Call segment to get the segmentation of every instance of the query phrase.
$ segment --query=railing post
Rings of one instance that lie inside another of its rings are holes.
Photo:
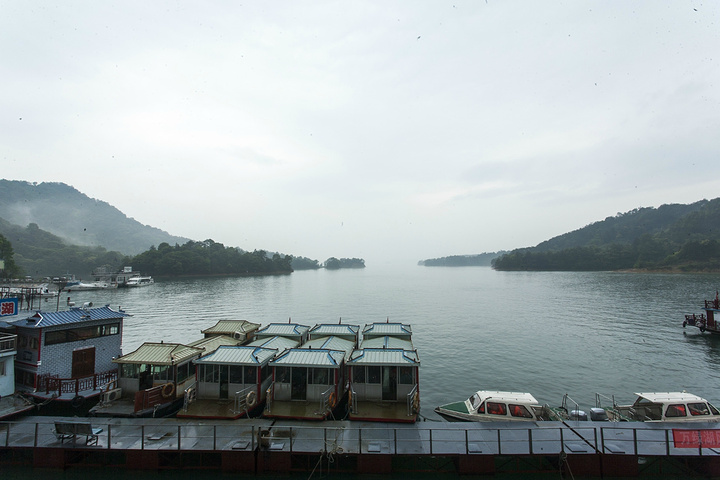
[[[292,426],[288,429],[290,430],[289,435],[289,444],[290,444],[289,448],[291,455],[293,451],[293,443]]]
[[[38,445],[38,437],[39,427],[39,423],[35,423],[34,443],[34,447],[37,447]]]
[[[501,440],[501,431],[498,427],[497,431],[497,435],[498,451],[498,455],[501,455],[502,453]]]
[[[564,439],[563,430],[564,429],[560,428],[560,435],[561,449],[561,453],[564,453]]]
[[[633,436],[634,454],[637,455],[638,455],[637,435],[637,429],[633,429]]]
[[[181,450],[181,425],[178,425],[178,444],[177,449],[180,450]]]
[[[214,425],[213,428],[213,450],[217,450],[217,432],[216,434],[217,429],[217,425]]]
[[[144,446],[145,438],[144,430],[145,426],[143,424],[141,427],[141,450],[144,450]]]
[[[528,429],[528,434],[529,450],[529,454],[532,455],[533,453],[532,431],[532,429]]]
[[[669,430],[666,429],[665,432],[666,451],[666,455],[669,456],[670,454],[670,447],[669,434]]]
[[[255,449],[255,426],[253,425],[251,429],[251,450],[254,451]]]
[[[110,449],[111,449],[111,431],[112,425],[108,423],[107,426],[108,434],[107,439],[108,437],[108,444],[107,448]]]
[[[432,456],[433,452],[433,441],[432,434],[433,430],[431,428],[429,431],[430,453]]]
[[[465,429],[465,445],[466,449],[465,454],[469,454],[469,446],[468,435],[468,431],[469,430]]]
[[[359,455],[362,454],[362,428],[359,428],[358,431],[358,442],[359,440],[358,449],[358,453]]]
[[[393,428],[394,438],[394,447],[393,454],[397,454],[397,429],[395,428]]]
[[[600,427],[600,439],[602,448],[601,453],[605,454],[604,436],[604,428],[602,427]]]

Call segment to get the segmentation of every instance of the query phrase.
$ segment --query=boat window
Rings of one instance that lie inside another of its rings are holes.
[[[188,363],[184,363],[186,364],[179,365],[177,369],[177,380],[179,383],[185,381],[190,375],[190,364]]]
[[[495,415],[507,415],[507,410],[506,405],[502,403],[492,402],[487,402],[487,413]]]
[[[271,374],[271,370],[269,366],[267,365],[266,365],[261,368],[261,377],[262,381],[264,381],[268,378],[269,378]]]
[[[469,401],[473,410],[477,409],[481,401],[481,400],[479,396],[480,395],[474,394],[469,398]],[[484,406],[483,408],[483,412],[478,412],[480,413],[484,413]]]
[[[720,415],[720,413],[712,404],[708,404],[710,411],[712,415]]]
[[[370,366],[368,367],[367,378],[367,383],[370,383],[377,384],[381,383],[380,372],[381,374],[381,368],[378,366]]]
[[[275,381],[279,383],[290,383],[290,367],[276,367],[275,372],[275,376],[276,380]]]
[[[257,384],[257,367],[253,366],[244,366],[244,384]]]
[[[413,367],[400,366],[399,369],[399,377],[398,384],[414,384],[413,377]]]
[[[365,383],[365,367],[363,366],[354,366],[353,369],[353,383]]]
[[[165,381],[169,380],[169,374],[170,370],[168,366],[164,365],[152,365],[151,369],[153,380],[160,381]]]
[[[135,364],[121,364],[121,377],[126,378],[138,378],[140,370],[139,365]]]
[[[667,417],[686,417],[686,410],[684,404],[674,404],[672,405],[668,405],[665,415]]]
[[[202,374],[202,378],[204,382],[211,383],[218,383],[219,379],[218,365],[202,365],[201,368],[203,369]]]
[[[243,367],[235,365],[230,365],[228,369],[229,376],[228,379],[229,383],[238,384],[243,384],[243,379],[242,375]]]
[[[312,371],[311,383],[317,385],[327,385],[331,382],[329,382],[328,368],[313,368]]]
[[[533,418],[532,413],[524,405],[514,404],[510,404],[509,406],[512,417]]]
[[[705,403],[688,403],[688,409],[691,415],[694,416],[705,415],[709,415],[710,413]]]

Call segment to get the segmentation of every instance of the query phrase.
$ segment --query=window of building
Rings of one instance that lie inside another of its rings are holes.
[[[365,367],[363,366],[354,366],[353,369],[353,377],[352,379],[354,383],[356,383],[360,384],[365,383],[366,378],[365,371]]]
[[[398,383],[401,384],[406,384],[406,385],[415,383],[413,378],[414,368],[412,367],[402,366],[398,368],[399,372],[399,376]]]
[[[229,368],[229,383],[238,384],[243,384],[243,366],[230,365]]]

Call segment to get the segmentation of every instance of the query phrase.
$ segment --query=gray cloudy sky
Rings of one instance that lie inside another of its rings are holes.
[[[273,250],[323,260],[330,257],[364,257],[368,265],[524,247],[634,208],[720,197],[720,2],[704,1],[319,1],[127,1],[39,2],[0,0],[0,160],[4,179],[63,182],[112,205],[142,223],[197,240],[211,238],[226,245]]]

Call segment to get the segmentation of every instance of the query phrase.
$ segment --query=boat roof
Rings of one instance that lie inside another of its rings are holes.
[[[412,335],[412,329],[410,325],[401,323],[379,322],[378,323],[366,324],[363,330],[363,338],[382,336],[411,337]]]
[[[281,351],[292,348],[299,347],[300,341],[290,338],[278,336],[269,338],[262,338],[249,343],[248,346],[258,347],[262,347],[276,350]]]
[[[400,349],[382,348],[363,348],[353,352],[348,363],[350,365],[384,365],[407,366],[419,366],[420,364],[416,351]]]
[[[163,365],[170,365],[179,364],[191,360],[200,356],[205,351],[201,348],[194,347],[175,343],[160,343],[146,342],[133,352],[112,360],[112,362],[122,364],[140,364]]]
[[[538,402],[531,393],[520,392],[498,391],[482,391],[482,390],[475,393],[480,399],[481,402],[491,398],[493,401],[512,402],[530,404],[537,404]]]
[[[267,364],[277,353],[277,349],[272,349],[260,347],[240,346],[220,346],[213,352],[193,361],[196,364],[214,364],[237,365],[257,365],[262,366]]]
[[[355,342],[336,336],[328,336],[326,337],[321,337],[312,339],[303,344],[300,348],[305,349],[321,349],[334,350],[343,352],[345,360],[349,358],[355,347]]]
[[[293,348],[282,353],[274,360],[269,363],[274,366],[301,366],[317,367],[338,368],[342,364],[345,357],[345,352],[336,350],[319,349]]]
[[[32,315],[8,322],[9,324],[17,327],[30,328],[40,328],[69,325],[91,321],[119,319],[130,315],[121,310],[116,311],[111,309],[108,304],[104,306],[96,308],[81,308],[75,307],[66,311],[50,312],[37,311]]]
[[[236,339],[226,335],[215,335],[217,336],[206,337],[189,343],[188,346],[202,349],[204,354],[211,353],[221,346],[236,346],[242,344],[242,340]]]
[[[654,403],[663,403],[686,402],[706,402],[706,400],[696,395],[684,392],[654,392],[650,393],[634,393],[639,397]]]
[[[390,348],[408,350],[415,350],[412,341],[408,339],[388,336],[381,336],[379,337],[373,337],[365,339],[361,342],[360,348]]]
[[[246,333],[251,331],[256,330],[260,327],[260,324],[250,322],[246,320],[220,320],[213,326],[201,331],[203,334],[220,335],[224,334],[232,336],[236,332]]]
[[[339,324],[317,324],[309,330],[310,337],[335,336],[350,339],[357,340],[360,327],[359,325]]]
[[[292,323],[271,323],[265,327],[256,331],[255,333],[255,337],[281,336],[290,337],[302,337],[306,335],[310,328],[309,326]]]

